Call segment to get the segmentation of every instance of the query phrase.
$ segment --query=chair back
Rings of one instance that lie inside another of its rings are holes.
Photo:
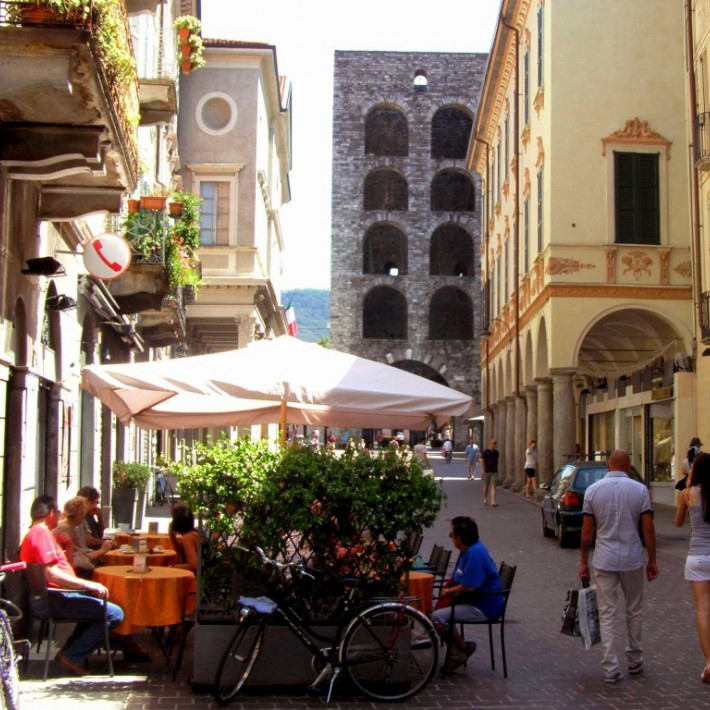
[[[31,597],[34,601],[42,601],[47,599],[48,592],[44,565],[37,563],[27,565],[25,572]]]
[[[452,553],[452,550],[444,550],[443,547],[436,566],[436,575],[441,577],[442,579],[446,577]]]
[[[504,596],[504,601],[499,620],[504,621],[508,601],[517,568],[517,566],[511,566],[502,561],[499,571],[499,576],[501,577],[502,587],[502,592]]]
[[[411,531],[404,540],[402,544],[402,548],[406,556],[413,556],[417,555],[421,546],[423,538],[422,534],[415,531]]]
[[[438,569],[438,563],[442,553],[444,552],[444,548],[438,544],[434,544],[428,560],[426,566],[432,569]]]

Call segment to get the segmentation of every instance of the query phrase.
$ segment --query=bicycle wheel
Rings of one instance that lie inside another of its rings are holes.
[[[350,623],[344,634],[339,653],[340,662],[344,665],[350,678],[357,688],[370,698],[386,701],[400,701],[413,696],[423,689],[431,679],[438,662],[438,636],[430,620],[418,610],[400,603],[386,603],[367,608],[358,614]]]
[[[19,680],[18,663],[14,648],[11,628],[8,620],[4,612],[0,612],[0,672],[2,680],[2,693],[3,707],[7,710],[17,710],[19,703]]]
[[[267,618],[263,617],[256,621],[251,621],[248,616],[239,625],[234,636],[221,661],[216,676],[214,688],[214,698],[218,704],[223,705],[227,703],[237,695],[247,680],[257,660],[262,647]]]

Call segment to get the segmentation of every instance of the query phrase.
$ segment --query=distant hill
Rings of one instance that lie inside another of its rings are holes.
[[[299,332],[298,338],[307,342],[316,342],[322,337],[330,338],[330,315],[329,304],[330,294],[329,290],[308,289],[296,289],[282,292],[282,302],[285,308],[291,303],[294,309]]]

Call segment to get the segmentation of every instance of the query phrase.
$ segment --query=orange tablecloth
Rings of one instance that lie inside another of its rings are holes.
[[[409,571],[409,585],[405,592],[409,595],[418,597],[420,599],[419,603],[411,603],[425,613],[431,613],[432,607],[434,575],[425,572]],[[406,583],[406,576],[403,580],[403,584]]]
[[[143,539],[147,540],[147,545],[149,550],[158,545],[162,546],[165,550],[173,550],[174,546],[169,535],[164,533],[148,533],[142,532],[133,534],[120,532],[115,534],[115,539],[119,545],[128,544],[133,546],[133,541]]]
[[[182,621],[184,599],[187,594],[196,590],[195,576],[190,571],[168,567],[152,567],[147,573],[141,574],[131,572],[131,566],[104,566],[96,569],[92,578],[109,588],[109,600],[117,604],[123,609],[125,617],[121,625],[114,630],[120,634],[128,634],[138,627],[155,627],[176,625]]]
[[[178,558],[177,553],[173,550],[165,550],[164,552],[152,553],[147,553],[148,561],[148,566],[168,566],[178,562]],[[112,550],[104,555],[101,560],[104,565],[114,566],[115,565],[127,565],[132,566],[135,552],[127,553],[123,553],[116,550]]]

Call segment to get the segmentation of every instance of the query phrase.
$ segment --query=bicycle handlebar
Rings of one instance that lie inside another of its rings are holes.
[[[25,561],[18,561],[20,562],[8,563],[0,566],[0,572],[6,572],[13,571],[22,570],[26,569],[27,565]]]

